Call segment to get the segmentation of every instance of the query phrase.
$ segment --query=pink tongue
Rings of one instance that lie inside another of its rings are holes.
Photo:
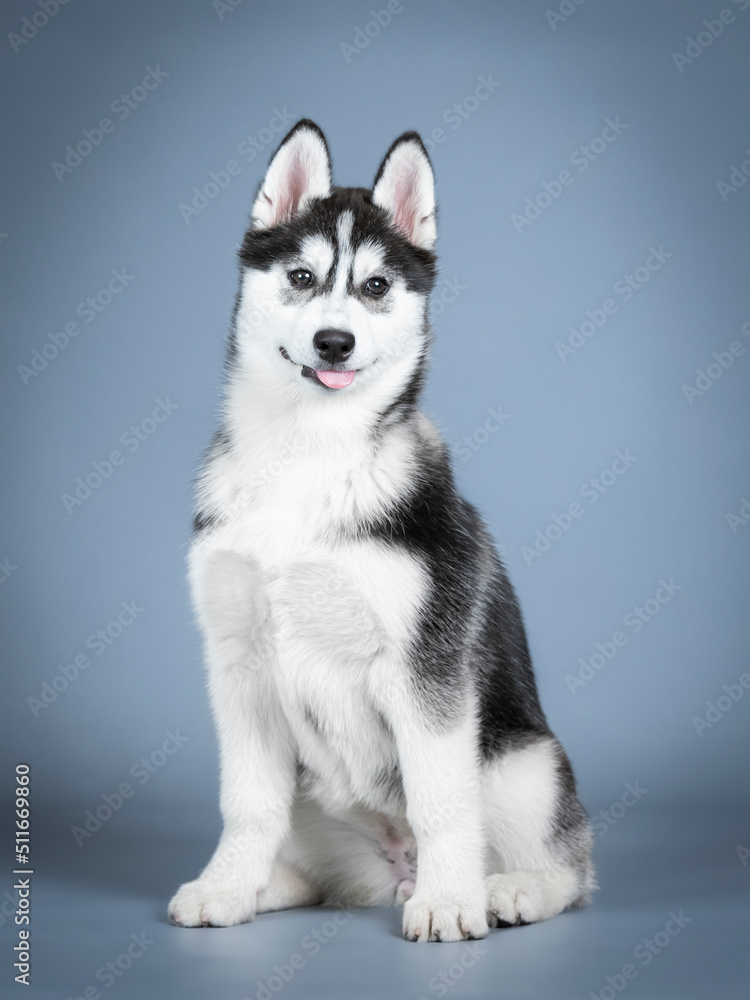
[[[328,370],[317,370],[316,368],[315,373],[320,381],[330,388],[335,389],[343,388],[350,385],[354,380],[356,371],[343,371],[343,372]]]

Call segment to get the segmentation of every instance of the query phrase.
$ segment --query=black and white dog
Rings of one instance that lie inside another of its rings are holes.
[[[431,341],[427,302],[435,277],[436,216],[432,167],[417,133],[405,133],[390,147],[370,189],[333,187],[328,146],[318,126],[304,119],[287,135],[268,166],[240,252],[241,276],[227,356],[224,422],[207,454],[198,482],[195,533],[188,562],[194,602],[204,637],[211,700],[220,744],[223,836],[200,878],[181,887],[168,908],[174,924],[225,926],[251,920],[257,912],[321,903],[351,906],[404,903],[403,932],[410,940],[449,941],[486,936],[488,926],[540,921],[586,901],[594,887],[590,829],[566,754],[548,727],[538,697],[518,602],[479,514],[456,492],[447,447],[418,407]]]

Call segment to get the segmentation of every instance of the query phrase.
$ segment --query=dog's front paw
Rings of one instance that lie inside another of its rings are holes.
[[[448,898],[427,899],[415,896],[405,902],[403,918],[403,934],[410,941],[432,941],[451,942],[464,940],[469,938],[478,939],[484,938],[489,932],[483,900],[474,902]]]
[[[208,926],[217,927],[226,927],[250,921],[255,917],[257,901],[257,892],[244,891],[237,884],[200,878],[181,886],[169,904],[168,915],[170,922],[179,926],[188,927]]]

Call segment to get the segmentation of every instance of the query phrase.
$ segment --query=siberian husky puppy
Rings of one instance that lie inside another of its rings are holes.
[[[370,189],[333,187],[328,145],[318,126],[303,119],[280,144],[260,187],[240,252],[240,283],[228,345],[223,423],[205,457],[198,480],[195,527],[188,565],[195,608],[204,637],[209,689],[220,749],[223,835],[201,876],[181,887],[169,905],[170,920],[182,926],[228,926],[251,920],[260,912],[322,903],[346,906],[403,904],[403,933],[411,941],[447,941],[484,937],[492,926],[540,921],[586,902],[594,886],[590,828],[567,756],[548,727],[538,696],[518,602],[480,515],[456,491],[448,450],[436,428],[418,409],[431,339],[427,302],[435,279],[436,214],[432,165],[417,133],[406,133],[393,142]]]

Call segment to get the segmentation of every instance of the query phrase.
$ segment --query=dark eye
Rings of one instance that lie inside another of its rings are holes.
[[[388,283],[384,278],[376,277],[368,280],[364,287],[365,294],[375,297],[380,297],[385,294],[389,287]]]
[[[300,269],[289,272],[289,278],[292,284],[298,287],[303,287],[311,285],[313,282],[313,275],[308,270]]]

